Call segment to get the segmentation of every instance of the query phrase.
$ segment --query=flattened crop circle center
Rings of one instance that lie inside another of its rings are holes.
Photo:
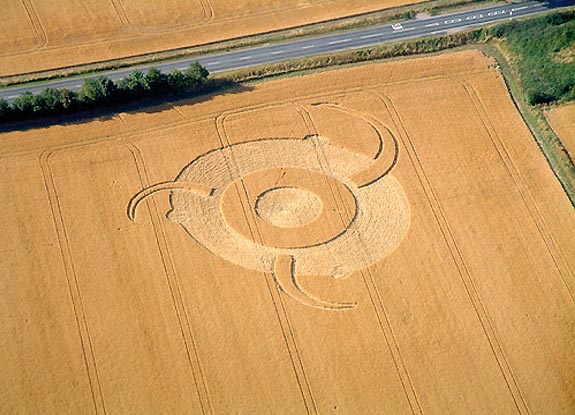
[[[314,193],[310,191],[293,187],[276,187],[268,190],[259,195],[256,200],[255,209],[258,216],[272,225],[283,228],[294,228],[304,226],[320,216],[323,208],[323,204],[320,197]]]

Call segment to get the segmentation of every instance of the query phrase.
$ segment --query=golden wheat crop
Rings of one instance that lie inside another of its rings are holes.
[[[0,15],[0,76],[13,75],[127,57],[142,54],[203,44],[328,20],[417,2],[422,0],[357,0],[352,2],[344,0],[240,0],[166,0],[158,1],[146,0],[7,0]]]
[[[575,410],[575,303],[575,213],[510,98],[502,78],[491,61],[475,50],[419,59],[366,65],[262,83],[236,92],[83,123],[3,134],[0,138],[0,368],[0,413],[202,413],[483,414],[539,413],[570,414]]]
[[[545,115],[552,128],[560,139],[572,159],[575,158],[575,103],[555,108],[545,112]]]

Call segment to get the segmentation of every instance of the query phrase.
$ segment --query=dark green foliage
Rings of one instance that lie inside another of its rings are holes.
[[[62,109],[67,110],[73,108],[78,102],[77,94],[74,92],[64,88],[58,90],[59,92],[60,105]]]
[[[141,96],[147,93],[150,89],[148,82],[144,74],[140,70],[135,70],[130,73],[127,77],[122,79],[118,84],[119,90],[128,96],[137,97]]]
[[[25,92],[16,98],[13,104],[13,108],[17,113],[24,114],[30,114],[34,112],[35,100],[34,95],[30,92]]]
[[[172,93],[177,94],[188,92],[205,83],[207,80],[209,73],[207,69],[197,62],[193,62],[185,72],[182,72],[176,69],[173,70],[168,74],[167,79],[168,88]]]
[[[66,89],[45,88],[39,95],[34,95],[30,92],[25,92],[17,98],[12,105],[0,98],[0,120],[17,119],[24,119],[44,115],[56,115],[77,109],[97,107],[104,108],[118,103],[134,101],[141,97],[148,96],[179,95],[200,90],[207,81],[209,72],[196,61],[183,73],[177,69],[166,75],[156,68],[150,68],[146,74],[138,70],[132,71],[128,76],[117,83],[104,76],[86,79],[77,93]]]
[[[168,74],[167,81],[169,90],[175,92],[180,91],[182,92],[186,90],[191,87],[191,81],[180,71],[175,69]]]
[[[190,64],[189,68],[185,72],[186,77],[188,78],[193,86],[199,85],[205,83],[209,74],[209,72],[207,69],[197,62],[193,62],[195,63]]]
[[[95,78],[89,78],[84,81],[78,93],[78,97],[81,102],[87,105],[103,104],[106,105],[113,102],[117,98],[116,93],[118,89],[115,83],[106,76],[100,76]]]
[[[8,117],[12,111],[12,110],[9,103],[5,100],[1,98],[0,99],[0,120],[1,120]]]
[[[167,80],[167,76],[158,69],[152,66],[148,71],[145,76],[145,81],[148,88],[152,91],[157,91],[159,92],[166,91],[168,86]]]
[[[62,89],[46,88],[36,97],[37,105],[41,106],[43,112],[62,112],[69,109],[71,107],[76,103],[76,94],[66,89]]]
[[[575,47],[575,12],[569,12],[555,13],[538,18],[522,21],[515,21],[492,28],[487,32],[491,36],[506,39],[510,51],[518,57],[517,66],[527,102],[531,105],[548,103],[563,100],[567,101],[575,99],[575,62],[562,59],[560,53],[566,49]]]

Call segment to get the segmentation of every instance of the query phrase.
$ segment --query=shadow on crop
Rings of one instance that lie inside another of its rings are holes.
[[[93,121],[104,121],[113,120],[120,113],[138,114],[139,113],[152,114],[170,111],[173,105],[191,105],[208,101],[217,96],[237,94],[252,90],[253,87],[233,81],[229,79],[222,78],[220,79],[210,79],[199,89],[192,92],[180,94],[172,94],[150,97],[143,97],[126,102],[117,102],[104,107],[85,109],[79,109],[68,113],[27,119],[8,121],[0,124],[0,132],[25,131],[45,128],[57,125],[79,125]]]

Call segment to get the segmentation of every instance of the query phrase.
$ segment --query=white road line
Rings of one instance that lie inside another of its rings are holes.
[[[425,25],[425,27],[432,27],[437,26],[441,23],[433,23]]]
[[[334,41],[329,42],[328,44],[330,45],[342,43],[348,42],[352,40],[351,38],[348,38],[346,39]]]
[[[306,49],[313,48],[316,46],[314,45],[309,45],[307,46],[302,46],[302,49]]]
[[[285,51],[282,50],[278,51],[270,52],[270,55],[275,55],[285,53],[283,52]]]
[[[12,95],[5,98],[9,99],[12,99],[18,97],[18,95]]]
[[[377,34],[372,34],[368,35],[360,36],[360,39],[365,39],[375,37],[381,36],[384,34],[382,33],[375,33]]]
[[[210,62],[205,64],[205,66],[211,66],[221,64],[221,62],[220,61],[216,61],[214,62]]]
[[[396,33],[399,33],[407,31],[415,30],[415,28],[403,28],[405,29],[397,30]]]
[[[237,60],[246,60],[251,59],[251,56],[247,56],[245,57],[241,57]]]
[[[182,71],[188,69],[185,67],[181,68],[178,68],[178,70]]]
[[[520,7],[511,9],[511,11],[518,11],[523,10],[528,8],[528,6],[524,6]]]
[[[75,88],[79,88],[83,85],[80,84],[77,84],[77,85],[72,86]]]

